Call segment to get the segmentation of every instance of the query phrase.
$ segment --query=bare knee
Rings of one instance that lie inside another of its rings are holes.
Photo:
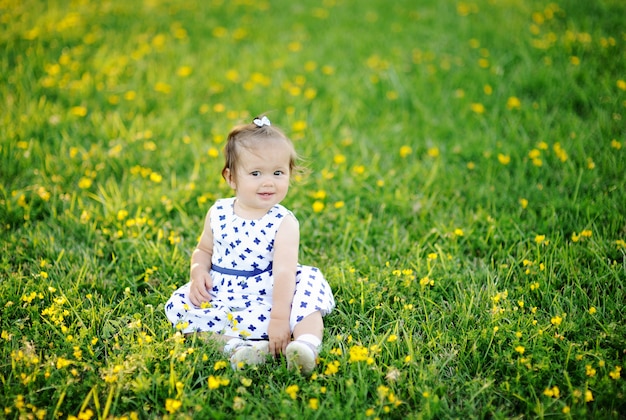
[[[324,325],[322,316],[320,312],[316,311],[306,317],[296,325],[294,329],[293,334],[294,339],[296,339],[300,336],[306,334],[312,334],[322,340]]]

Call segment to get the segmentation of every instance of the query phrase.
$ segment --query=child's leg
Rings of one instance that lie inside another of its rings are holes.
[[[312,335],[316,337],[321,341],[323,337],[323,331],[324,327],[322,315],[318,310],[306,317],[294,327],[293,336],[294,340],[298,340],[302,336],[308,335]]]
[[[316,359],[320,348],[323,335],[323,322],[321,313],[317,311],[306,317],[295,326],[293,332],[294,340],[287,346],[286,355],[289,369],[293,369],[301,371],[304,375],[310,375],[314,369],[317,363]]]

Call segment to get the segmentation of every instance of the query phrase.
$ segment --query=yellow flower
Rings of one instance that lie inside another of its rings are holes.
[[[71,361],[62,357],[57,358],[56,367],[57,369],[61,369],[68,366],[72,363]]]
[[[189,326],[189,322],[187,321],[180,321],[182,322],[178,322],[175,328],[178,330],[182,330],[186,329]]]
[[[302,49],[302,45],[301,43],[297,41],[292,41],[294,42],[290,42],[287,47],[292,52],[297,52],[301,50]]]
[[[509,97],[507,101],[506,106],[509,110],[518,109],[522,108],[521,107],[521,102],[519,99],[519,98],[512,96],[513,97]]]
[[[365,166],[363,165],[355,165],[352,169],[354,174],[359,175],[361,175],[365,173]]]
[[[535,238],[535,242],[539,244],[541,244],[545,242],[546,236],[544,235],[536,235]]]
[[[615,366],[614,370],[610,372],[609,371],[609,376],[614,380],[616,380],[620,378],[622,368],[619,366]]]
[[[325,75],[329,76],[334,74],[335,72],[335,68],[332,66],[328,65],[324,65],[321,69],[322,73]]]
[[[192,72],[192,68],[189,66],[180,66],[177,71],[177,75],[180,77],[185,77],[189,76]]]
[[[546,388],[543,393],[545,396],[553,398],[559,398],[560,394],[560,391],[558,387],[556,386],[551,387],[553,388]]]
[[[317,95],[317,93],[316,89],[312,88],[306,88],[304,92],[304,97],[309,100],[310,100],[314,99]]]
[[[592,315],[596,313],[597,312],[596,308],[592,306],[593,307],[590,307],[588,311],[590,315],[591,314]]]
[[[328,364],[327,365],[324,374],[328,376],[332,375],[338,372],[339,370],[340,362],[336,360]]]
[[[182,401],[174,399],[168,398],[165,403],[165,408],[168,413],[172,414],[179,410],[182,406]]]
[[[333,159],[334,163],[338,165],[346,162],[346,158],[345,155],[341,154],[336,154]]]
[[[228,363],[226,361],[222,360],[221,361],[217,361],[214,365],[214,371],[216,371],[222,369],[223,369],[228,366]]]
[[[553,149],[558,159],[562,162],[563,162],[567,161],[568,157],[567,153],[558,142],[553,145]]]
[[[397,335],[393,334],[392,334],[387,338],[387,342],[391,343],[392,342],[396,342],[398,339]]]
[[[219,152],[217,148],[213,147],[210,147],[208,151],[208,155],[213,158],[217,158],[219,156]]]
[[[507,165],[509,164],[511,160],[510,155],[505,155],[500,153],[499,155],[498,153],[498,161],[503,165]]]
[[[315,213],[318,213],[322,211],[325,207],[324,203],[320,201],[315,201],[312,206]]]
[[[312,194],[313,198],[322,200],[325,199],[327,194],[326,194],[325,190],[319,190],[315,192],[314,191],[313,196]]]
[[[621,142],[620,142],[615,139],[614,138],[611,142],[611,147],[617,150],[621,149],[622,145]]]
[[[378,386],[377,391],[380,398],[382,399],[386,398],[389,394],[390,390],[389,387],[383,385],[379,385],[381,386]]]
[[[594,400],[594,398],[592,392],[593,391],[587,390],[585,392],[585,402],[590,402]]]
[[[483,104],[479,103],[473,103],[470,105],[470,109],[474,112],[478,114],[482,114],[485,112],[485,108]]]
[[[317,410],[319,407],[319,399],[315,398],[311,398],[308,404],[310,409],[315,410]]]
[[[525,350],[526,349],[522,346],[520,345],[515,347],[515,351],[519,353],[520,355],[524,354]]]
[[[297,394],[299,390],[299,386],[297,385],[291,385],[286,388],[285,392],[289,395],[291,399],[295,400],[297,398]]]
[[[428,149],[427,153],[429,157],[433,158],[437,158],[440,154],[440,152],[438,148],[436,147],[432,147]]]
[[[87,114],[87,108],[83,106],[75,106],[70,109],[70,113],[75,116],[82,117],[86,116]]]
[[[158,183],[162,182],[162,175],[158,174],[160,173],[152,172],[149,177],[152,182]]]
[[[400,152],[399,152],[401,157],[404,158],[411,154],[412,153],[412,149],[409,145],[405,145],[400,148]]]
[[[330,350],[330,354],[338,356],[341,356],[343,353],[342,349],[338,347]]]
[[[117,220],[120,221],[121,221],[127,218],[129,214],[127,210],[123,209],[122,209],[117,212]]]
[[[368,359],[368,349],[365,347],[359,345],[355,345],[350,348],[349,353],[349,361],[352,363],[356,362],[365,361]]]
[[[214,390],[219,388],[221,386],[225,386],[229,384],[230,380],[226,378],[224,378],[217,376],[210,375],[208,379],[208,386],[210,390]]]
[[[83,177],[79,180],[78,185],[80,189],[87,189],[91,187],[93,183],[93,179],[87,177]]]
[[[457,236],[464,236],[464,231],[462,229],[458,228],[454,230],[454,235]]]
[[[557,315],[557,316],[551,318],[551,324],[552,324],[556,326],[562,325],[561,324],[563,320],[563,318],[562,317]]]
[[[526,209],[528,205],[528,200],[524,198],[520,198],[519,200],[520,206],[523,208],[521,209]]]
[[[387,99],[391,100],[395,100],[398,99],[398,95],[399,96],[397,92],[392,90],[393,91],[388,91],[386,94]]]
[[[590,365],[586,365],[585,368],[585,372],[587,376],[591,377],[595,376],[597,370]]]
[[[157,82],[154,87],[154,90],[157,92],[167,94],[171,92],[172,87],[168,84],[164,82]]]
[[[300,120],[299,121],[295,121],[292,126],[293,131],[299,132],[303,131],[307,128],[307,124],[306,121]]]

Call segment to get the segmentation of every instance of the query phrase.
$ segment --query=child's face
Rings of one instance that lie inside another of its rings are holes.
[[[260,217],[285,198],[289,188],[290,174],[289,170],[291,154],[289,147],[279,140],[266,142],[263,147],[249,148],[243,148],[239,149],[236,174],[226,170],[225,177],[229,184],[235,190],[239,208],[247,214]]]

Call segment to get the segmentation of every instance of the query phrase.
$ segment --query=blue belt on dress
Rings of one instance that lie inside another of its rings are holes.
[[[271,261],[270,264],[264,269],[258,268],[252,271],[237,270],[218,266],[213,264],[211,267],[211,269],[217,272],[228,275],[240,276],[247,277],[253,277],[269,271],[272,269],[273,265]]]

